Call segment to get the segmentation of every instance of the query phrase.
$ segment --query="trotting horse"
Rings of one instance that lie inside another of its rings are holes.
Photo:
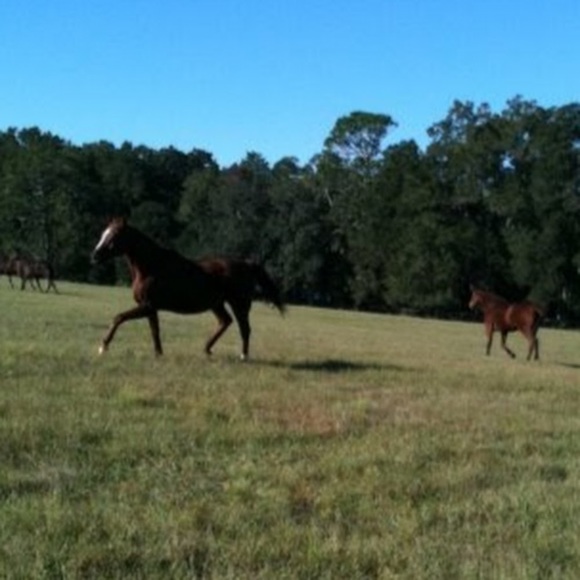
[[[3,274],[7,276],[10,286],[14,289],[14,285],[12,280],[12,276],[15,276],[17,273],[15,265],[15,257],[9,257],[4,255],[0,255],[0,275]]]
[[[531,302],[511,303],[497,295],[471,287],[471,297],[469,303],[469,309],[479,308],[483,312],[485,329],[487,338],[486,355],[490,354],[494,331],[500,331],[502,347],[510,357],[515,358],[515,353],[507,347],[506,342],[508,333],[518,330],[527,338],[529,346],[527,360],[531,358],[533,353],[535,360],[539,359],[539,344],[537,333],[543,312],[540,307]]]
[[[52,287],[54,293],[58,293],[54,278],[54,270],[49,262],[42,260],[33,258],[29,259],[21,258],[15,258],[14,263],[17,275],[21,278],[21,289],[24,291],[27,281],[33,289],[37,289],[42,291],[42,286],[40,280],[44,278],[48,285],[44,291],[48,293]]]
[[[165,310],[185,314],[193,314],[211,310],[218,320],[218,327],[205,344],[205,351],[209,356],[214,345],[234,320],[224,305],[229,305],[238,325],[242,341],[242,361],[248,357],[250,333],[249,314],[257,285],[261,290],[261,297],[275,306],[283,314],[284,305],[278,288],[262,266],[250,261],[219,258],[192,261],[172,250],[162,247],[138,230],[128,224],[124,218],[115,218],[109,222],[92,254],[93,261],[97,263],[123,254],[128,259],[132,280],[132,291],[138,306],[116,315],[98,350],[101,354],[106,351],[120,325],[129,320],[148,318],[156,355],[163,353],[159,329],[158,310]]]

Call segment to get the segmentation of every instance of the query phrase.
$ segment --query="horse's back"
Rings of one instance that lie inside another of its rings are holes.
[[[542,312],[540,308],[530,301],[519,303],[515,303],[510,305],[506,312],[506,321],[512,326],[517,329],[537,327],[541,318]]]
[[[135,299],[138,303],[149,302],[161,309],[184,313],[196,313],[217,307],[224,302],[246,300],[250,297],[253,286],[250,267],[244,261],[221,258],[204,259],[194,261],[171,251],[166,254],[163,266],[149,275],[139,275],[134,278],[133,289]]]

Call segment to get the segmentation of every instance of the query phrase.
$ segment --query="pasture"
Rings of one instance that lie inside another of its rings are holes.
[[[0,576],[10,578],[536,578],[578,578],[580,566],[580,332],[539,329],[541,361],[525,362],[526,341],[512,334],[508,342],[519,358],[510,360],[495,343],[487,358],[482,324],[450,322],[289,306],[287,316],[259,303],[252,308],[252,349],[248,363],[238,361],[240,340],[233,325],[208,360],[202,347],[215,322],[211,314],[183,317],[161,313],[165,356],[155,358],[146,321],[123,324],[105,357],[98,357],[97,348],[113,316],[133,303],[128,289],[59,283],[60,295],[13,290],[0,278]]]

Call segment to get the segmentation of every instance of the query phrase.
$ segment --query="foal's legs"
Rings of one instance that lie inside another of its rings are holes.
[[[539,341],[536,335],[533,330],[526,334],[526,338],[528,339],[529,347],[527,358],[527,360],[530,360],[533,353],[534,357],[534,361],[539,359]]]
[[[516,357],[515,353],[508,348],[506,343],[508,332],[506,331],[501,331],[501,337],[502,347],[511,358],[515,358]]]
[[[490,355],[491,348],[493,340],[493,338],[494,328],[492,324],[486,324],[485,328],[487,339],[486,351],[486,355]]]
[[[159,336],[159,329],[157,312],[148,305],[140,305],[136,307],[116,315],[110,328],[105,336],[99,349],[99,354],[103,354],[107,349],[115,334],[119,326],[127,321],[148,317],[153,336],[155,348],[157,354],[162,354]]]
[[[207,355],[211,355],[211,349],[232,323],[232,318],[226,309],[223,303],[212,309],[212,311],[218,319],[218,327],[212,336],[207,341],[204,350]]]

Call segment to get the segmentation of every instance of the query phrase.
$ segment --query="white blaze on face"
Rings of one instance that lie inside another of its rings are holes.
[[[95,252],[100,250],[108,241],[112,233],[112,229],[109,225],[104,231],[98,243],[95,248]]]

